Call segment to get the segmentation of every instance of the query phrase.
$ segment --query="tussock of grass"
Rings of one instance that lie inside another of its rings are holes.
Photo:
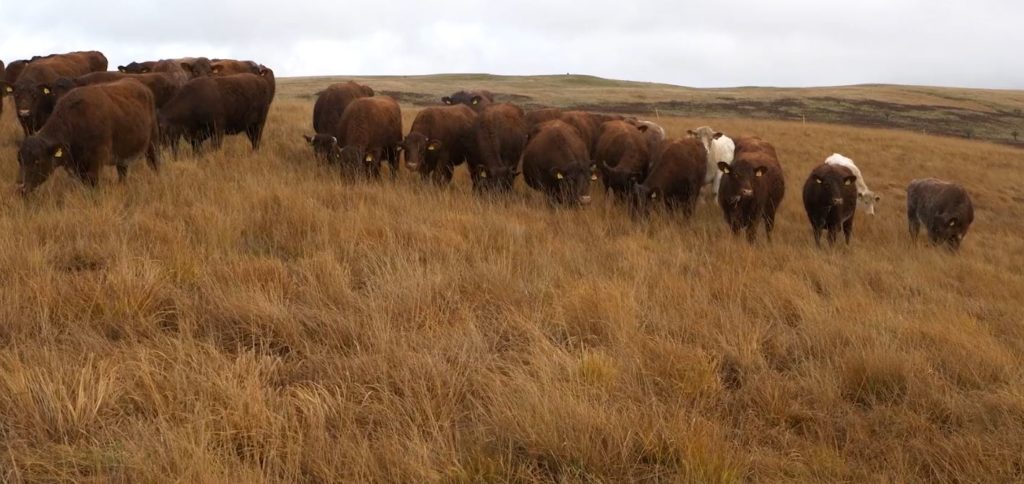
[[[223,151],[167,162],[159,175],[137,163],[124,186],[109,172],[94,191],[58,173],[28,201],[0,195],[0,459],[0,480],[224,481],[659,480],[734,482],[749,480],[1017,481],[1024,466],[1024,377],[1022,370],[1024,298],[1020,152],[993,145],[866,129],[764,121],[661,118],[671,136],[705,123],[733,134],[756,134],[777,144],[789,187],[773,244],[731,238],[714,204],[703,204],[690,222],[662,212],[641,223],[601,195],[585,210],[553,209],[521,185],[507,198],[474,197],[462,170],[451,187],[438,190],[405,173],[398,181],[350,181],[315,163],[299,135],[308,131],[311,102],[283,100],[274,106],[262,152],[252,155],[242,139],[230,139]],[[877,217],[857,216],[853,246],[816,250],[798,195],[809,168],[836,150],[854,158],[884,201]],[[964,183],[974,196],[978,218],[959,257],[909,241],[905,224],[903,187],[921,175],[948,178]],[[10,116],[0,124],[0,180],[14,180],[16,128]]]

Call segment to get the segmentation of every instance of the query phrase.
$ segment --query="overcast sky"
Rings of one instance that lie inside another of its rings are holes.
[[[6,61],[38,54],[97,49],[106,53],[112,68],[130,61],[201,55],[255,60],[274,68],[278,76],[404,74],[479,72],[514,75],[579,73],[619,79],[665,82],[697,87],[842,85],[860,83],[892,83],[1024,89],[1024,69],[1019,52],[1024,45],[1024,0],[759,0],[717,1],[649,0],[636,2],[595,0],[527,0],[508,2],[461,0],[414,1],[248,0],[36,0],[26,1],[4,0],[0,58]]]

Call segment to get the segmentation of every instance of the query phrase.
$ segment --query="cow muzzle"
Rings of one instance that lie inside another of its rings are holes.
[[[592,201],[592,197],[588,195],[584,195],[584,196],[579,197],[579,203],[583,205],[589,205]]]
[[[842,198],[833,198],[832,201],[832,205],[837,206],[841,206],[845,203],[844,202]]]
[[[753,197],[754,191],[751,189],[742,189],[740,192],[740,196],[743,198],[748,198]]]
[[[18,117],[25,118],[29,117],[31,115],[31,111],[30,110],[22,109],[23,110],[18,110],[17,115],[18,113]]]
[[[419,168],[419,163],[411,162],[406,162],[406,165],[409,170],[415,170]]]

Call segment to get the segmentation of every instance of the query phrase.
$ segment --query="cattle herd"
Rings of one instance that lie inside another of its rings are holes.
[[[398,175],[403,154],[406,168],[438,186],[450,183],[456,166],[467,165],[474,191],[481,193],[508,192],[520,174],[527,186],[546,195],[553,205],[589,204],[591,184],[597,182],[639,217],[657,205],[691,216],[703,190],[718,201],[730,230],[754,241],[761,222],[769,241],[785,188],[783,169],[772,143],[756,137],[731,138],[706,126],[692,129],[684,139],[670,139],[656,123],[618,115],[544,108],[528,112],[513,104],[496,102],[489,91],[459,91],[418,113],[409,132],[404,134],[400,106],[393,98],[378,95],[368,86],[348,82],[333,85],[318,94],[313,113],[313,134],[303,136],[317,159],[348,176],[379,178],[385,163],[392,178]],[[176,154],[182,138],[197,152],[208,139],[218,149],[225,135],[244,133],[257,151],[277,84],[272,70],[255,62],[200,57],[129,63],[110,73],[105,55],[92,51],[34,57],[0,65],[2,95],[13,97],[17,117],[25,136],[18,149],[17,191],[26,196],[46,180],[58,166],[90,185],[97,184],[101,167],[113,164],[123,182],[130,161],[145,156],[152,169],[159,170],[161,146]],[[823,231],[834,245],[840,230],[849,244],[857,205],[873,214],[879,197],[869,190],[861,172],[851,159],[836,153],[812,170],[803,187],[803,200],[816,243],[820,244]],[[912,181],[907,190],[907,216],[912,237],[923,223],[932,242],[957,251],[973,219],[972,201],[963,186],[931,178]]]

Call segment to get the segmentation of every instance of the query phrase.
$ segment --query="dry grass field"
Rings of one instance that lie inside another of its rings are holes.
[[[893,131],[772,120],[660,118],[673,137],[706,122],[731,134],[759,134],[777,146],[788,184],[773,244],[731,238],[715,204],[703,204],[690,222],[662,212],[641,223],[600,195],[584,210],[553,209],[519,182],[515,194],[494,200],[473,196],[464,167],[448,189],[428,187],[406,172],[396,181],[354,182],[316,164],[300,136],[310,131],[311,93],[325,85],[308,79],[282,82],[261,153],[251,154],[242,138],[229,139],[223,151],[166,161],[159,175],[137,162],[126,185],[117,185],[112,168],[94,191],[58,173],[26,202],[4,189],[0,200],[0,481],[153,482],[416,482],[573,481],[776,482],[782,481],[1017,482],[1024,480],[1024,174],[1021,150],[1001,145]],[[857,160],[872,188],[885,198],[876,217],[857,214],[853,246],[816,250],[800,203],[800,188],[811,167],[836,150]],[[903,189],[912,178],[935,175],[964,183],[973,195],[978,216],[959,256],[911,242],[906,231]],[[0,181],[14,183],[18,132],[9,108],[0,124]],[[428,84],[417,91],[439,95],[464,86]],[[558,95],[590,103],[586,88]]]

